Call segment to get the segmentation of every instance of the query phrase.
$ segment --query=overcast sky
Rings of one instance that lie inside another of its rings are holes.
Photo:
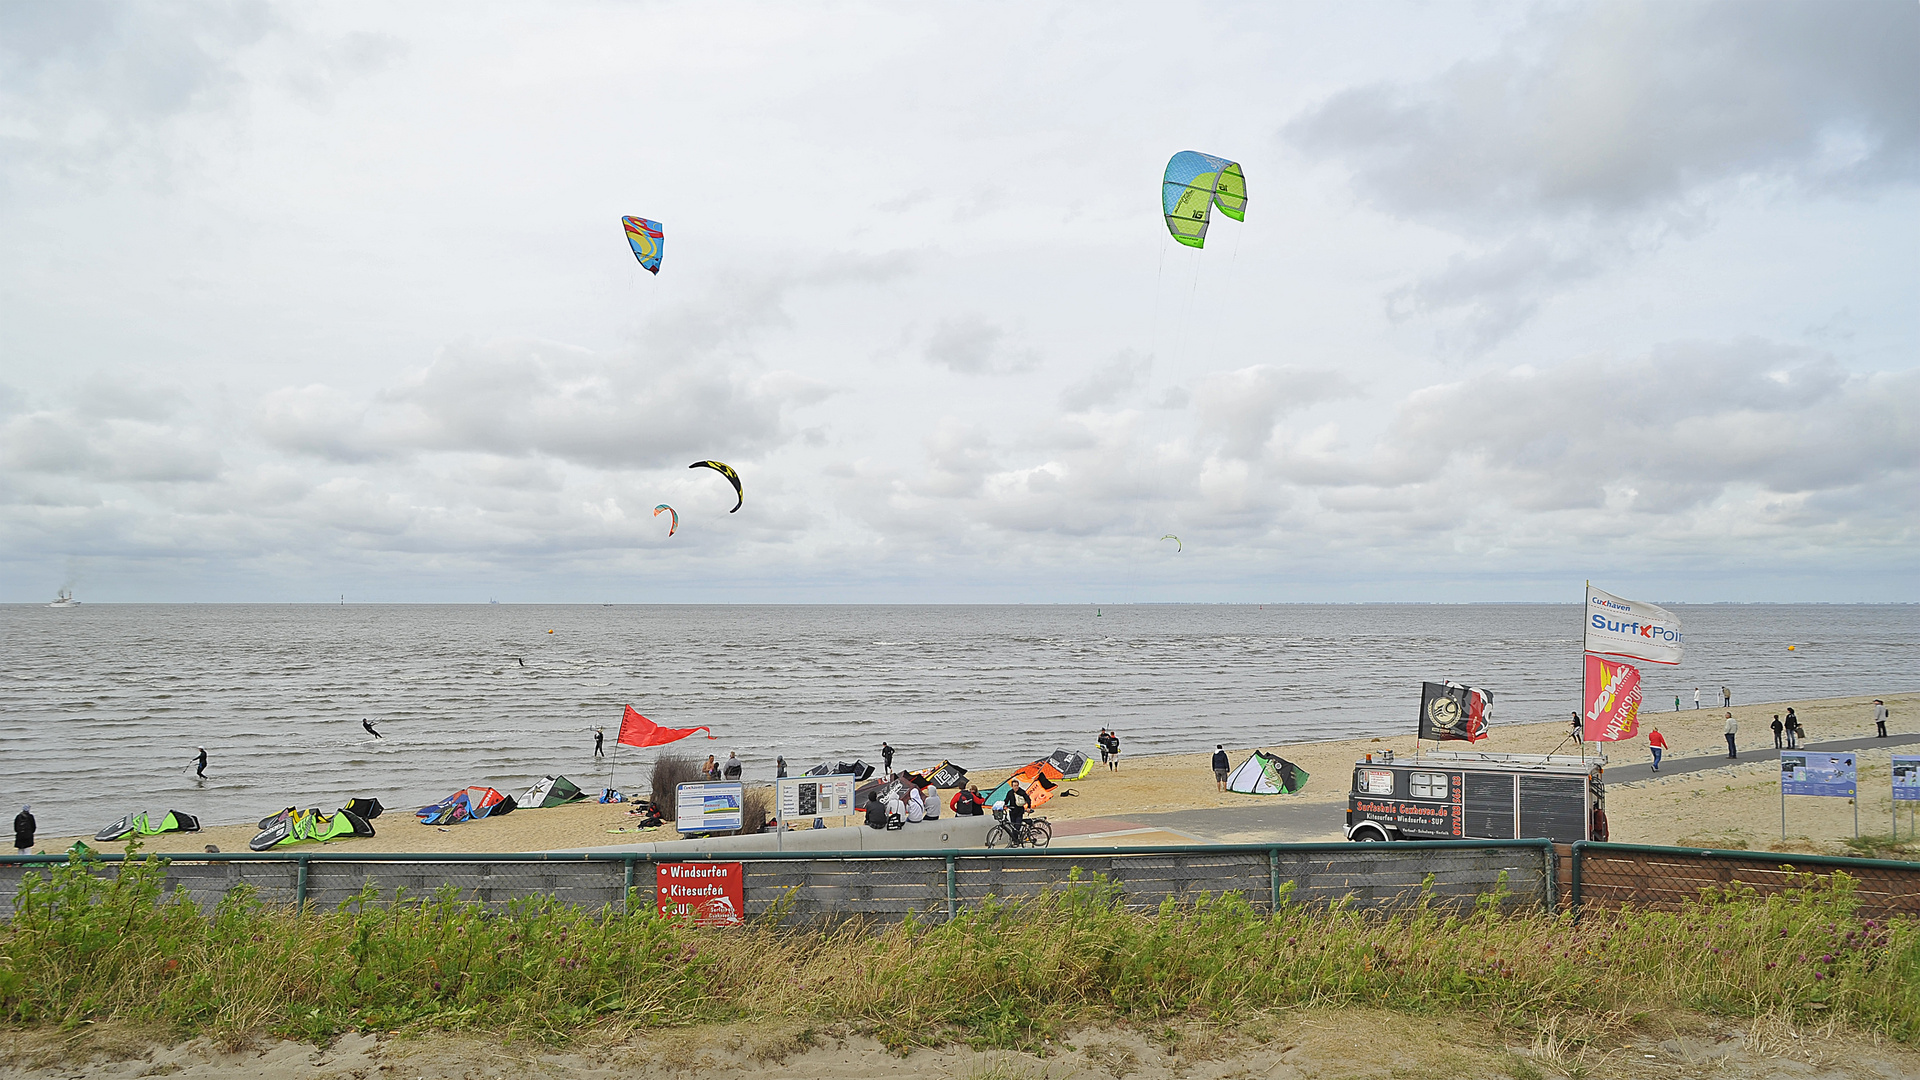
[[[45,601],[64,583],[86,601],[1046,601],[1579,600],[1583,580],[1642,599],[1917,601],[1920,585],[1920,4],[1849,4],[651,5],[53,4],[0,2],[0,601]],[[1217,215],[1204,251],[1177,246],[1159,216],[1161,171],[1184,148],[1241,161],[1251,198],[1244,224]],[[624,213],[665,223],[665,266],[657,278],[637,267],[618,224]],[[720,475],[687,463],[729,461],[745,480],[743,510]]]

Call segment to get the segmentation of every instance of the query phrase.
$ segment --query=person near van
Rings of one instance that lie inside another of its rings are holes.
[[[1783,747],[1783,735],[1784,727],[1779,714],[1774,714],[1772,722],[1770,726],[1773,734],[1775,748],[1779,749]]]
[[[35,835],[37,828],[37,821],[31,810],[31,804],[26,804],[15,818],[14,825],[15,832],[14,845],[18,854],[23,855],[29,854],[35,842]]]
[[[1882,700],[1876,698],[1873,702],[1875,708],[1873,720],[1876,726],[1876,738],[1889,738],[1886,724],[1891,714]]]
[[[1017,830],[1023,822],[1026,812],[1031,806],[1031,797],[1019,782],[1010,783],[1005,805],[1010,823]]]
[[[1227,790],[1227,778],[1230,767],[1229,757],[1225,751],[1223,744],[1217,744],[1216,750],[1212,756],[1211,765],[1216,779],[1217,789],[1221,791]]]
[[[1651,771],[1659,772],[1661,762],[1667,747],[1667,743],[1659,729],[1655,728],[1649,733],[1648,742],[1653,761]]]
[[[1731,712],[1726,712],[1724,735],[1727,745],[1729,759],[1737,759],[1737,750],[1736,739],[1738,731],[1737,722]]]

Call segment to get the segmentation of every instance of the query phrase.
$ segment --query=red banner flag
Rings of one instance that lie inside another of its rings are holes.
[[[1641,703],[1640,672],[1630,664],[1607,660],[1590,653],[1585,655],[1585,691],[1587,696],[1582,726],[1584,740],[1593,742],[1629,739],[1637,735],[1637,714]]]
[[[701,731],[708,731],[711,738],[709,727],[703,726],[684,729],[676,729],[663,727],[644,717],[629,705],[625,709],[617,740],[619,744],[637,747],[657,746],[674,742]]]

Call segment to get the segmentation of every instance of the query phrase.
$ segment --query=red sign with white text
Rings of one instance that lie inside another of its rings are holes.
[[[1641,703],[1640,672],[1631,664],[1607,660],[1590,653],[1585,656],[1585,686],[1587,698],[1583,715],[1583,737],[1588,742],[1613,741],[1633,738],[1637,733],[1637,714]]]
[[[712,926],[742,925],[744,916],[744,882],[743,863],[688,862],[659,864],[657,868],[656,901],[660,916],[690,919],[695,925]]]

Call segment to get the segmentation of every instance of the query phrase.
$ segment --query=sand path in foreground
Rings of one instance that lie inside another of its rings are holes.
[[[1117,772],[1099,766],[1085,779],[1068,784],[1075,796],[1051,800],[1041,812],[1058,821],[1259,805],[1276,799],[1325,808],[1325,828],[1265,839],[1294,842],[1340,838],[1351,767],[1365,753],[1391,749],[1402,758],[1415,752],[1411,731],[1399,735],[1264,747],[1305,768],[1312,778],[1299,796],[1250,797],[1216,790],[1207,753],[1122,758]],[[1609,787],[1608,806],[1614,841],[1635,843],[1765,847],[1780,840],[1777,765],[1753,760],[1725,769]],[[626,806],[583,803],[445,827],[421,825],[406,807],[394,808],[375,822],[377,837],[278,849],[283,851],[392,852],[520,852],[577,848],[677,838],[670,830],[612,833],[631,824]],[[1772,746],[1768,722],[1792,704],[1813,742],[1872,734],[1872,697],[1884,698],[1893,713],[1892,732],[1920,731],[1920,691],[1734,706],[1744,747]],[[1645,733],[1656,726],[1667,738],[1673,758],[1724,754],[1722,709],[1645,714],[1639,738],[1605,748],[1613,762],[1645,762]],[[1796,797],[1788,800],[1788,846],[1833,850],[1853,832],[1852,809],[1847,799]],[[1889,749],[1861,751],[1861,832],[1884,835],[1890,830]],[[1522,753],[1568,752],[1567,723],[1500,725],[1474,749]],[[145,851],[196,854],[212,843],[224,851],[243,851],[257,829],[242,824],[147,838]],[[984,790],[1012,769],[977,768],[975,774]],[[58,852],[79,838],[44,838],[38,850]],[[1252,748],[1229,747],[1235,765]],[[93,844],[102,851],[121,851],[123,844]]]

